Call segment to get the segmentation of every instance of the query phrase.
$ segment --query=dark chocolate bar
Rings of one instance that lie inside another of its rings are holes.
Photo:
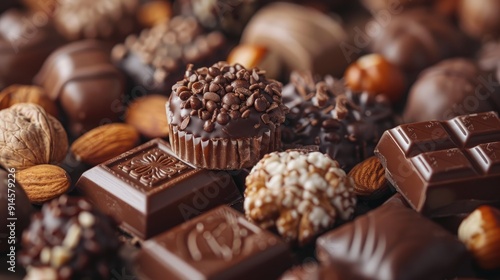
[[[397,193],[388,202],[376,209],[339,228],[321,236],[317,241],[317,255],[322,264],[328,266],[336,271],[341,279],[356,279],[389,280],[403,279],[407,280],[440,279],[455,273],[457,269],[462,263],[467,261],[465,246],[454,236],[438,225],[420,215],[405,204],[404,199]]]
[[[77,183],[77,187],[85,197],[102,211],[115,217],[119,222],[123,230],[141,239],[146,239],[151,237],[221,204],[229,204],[240,199],[241,195],[228,173],[198,169],[178,159],[170,150],[167,143],[160,139],[154,139],[121,155],[85,172]]]
[[[154,280],[159,279],[187,279],[191,280],[204,279],[216,279],[220,280],[229,279],[275,279],[292,264],[291,255],[286,244],[277,237],[246,220],[243,215],[227,206],[221,206],[143,243],[143,248],[138,257],[136,270],[140,279]]]
[[[500,120],[495,112],[465,115],[457,117],[448,121],[429,121],[402,125],[385,132],[374,152],[379,158],[386,169],[386,177],[416,210],[430,216],[459,214],[460,210],[457,206],[471,200],[487,203],[500,201],[499,183],[500,179]]]

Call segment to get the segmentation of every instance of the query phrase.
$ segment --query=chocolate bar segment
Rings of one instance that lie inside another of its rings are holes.
[[[340,279],[356,279],[389,280],[404,279],[408,280],[431,279],[444,279],[454,273],[465,259],[466,253],[466,248],[457,238],[438,225],[420,215],[405,204],[404,199],[401,195],[395,194],[388,202],[376,209],[339,228],[321,236],[317,241],[316,248],[317,255],[322,264],[338,272]]]
[[[160,139],[155,139],[85,172],[77,183],[77,187],[84,196],[102,211],[115,217],[119,222],[123,230],[141,239],[147,239],[219,205],[232,203],[240,199],[241,195],[228,173],[198,169],[178,159],[170,150],[167,143]]]
[[[275,279],[291,265],[291,256],[285,243],[272,234],[247,221],[243,215],[226,206],[221,206],[143,243],[143,248],[137,259],[137,268],[138,276],[142,279],[188,279],[192,280],[201,279]]]
[[[430,216],[442,215],[454,215],[460,213],[458,205],[470,200],[486,203],[500,201],[500,193],[497,188],[500,180],[500,120],[495,112],[482,113],[460,116],[448,121],[431,121],[401,125],[385,132],[374,152],[379,158],[386,169],[386,177],[416,210]]]

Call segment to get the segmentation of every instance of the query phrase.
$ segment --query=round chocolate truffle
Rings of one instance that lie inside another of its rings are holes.
[[[188,66],[183,80],[178,82],[172,87],[172,92],[166,109],[170,127],[170,141],[173,151],[182,159],[189,162],[198,167],[213,169],[238,169],[251,167],[266,154],[281,148],[281,134],[280,125],[284,122],[287,109],[282,103],[281,92],[282,86],[278,81],[266,79],[264,71],[257,68],[247,69],[238,64],[230,65],[225,62],[219,62],[209,67],[204,67],[194,70],[192,65]]]
[[[445,120],[450,119],[456,116],[500,109],[500,94],[498,85],[494,73],[487,73],[481,72],[475,63],[467,59],[458,58],[446,60],[425,70],[420,76],[410,90],[406,107],[404,111],[404,122],[417,122],[433,120]]]
[[[284,240],[293,245],[297,244],[301,246],[308,244],[314,237],[335,225],[339,221],[345,221],[351,218],[356,205],[356,196],[354,192],[354,181],[340,168],[338,163],[326,155],[320,152],[308,152],[301,150],[290,150],[283,152],[275,152],[268,154],[252,168],[251,172],[246,178],[246,183],[244,207],[245,213],[248,219],[262,227],[277,230]]]
[[[198,65],[209,65],[215,63],[222,57],[226,57],[226,40],[223,34],[217,31],[205,33],[194,17],[177,16],[166,22],[160,23],[150,29],[144,29],[139,36],[134,34],[129,36],[123,44],[119,44],[114,47],[112,53],[112,60],[117,65],[129,76],[137,90],[152,93],[159,93],[167,95],[171,86],[177,81],[182,78],[184,65],[191,63]]]
[[[500,20],[499,16],[500,10],[500,1],[494,0],[483,0],[479,1],[475,0],[460,0],[458,12],[460,27],[470,36],[478,39],[482,39],[486,40],[500,37]]]
[[[116,227],[114,221],[109,217],[95,210],[88,202],[81,198],[72,198],[65,195],[51,201],[43,206],[41,212],[34,214],[29,228],[23,233],[22,242],[23,249],[20,254],[20,263],[27,268],[28,279],[111,279],[111,269],[121,262],[118,258],[118,251],[120,247],[120,242],[115,232]]]
[[[329,155],[340,163],[341,167],[349,171],[354,165],[371,156],[378,141],[384,131],[393,127],[394,123],[393,115],[389,101],[382,95],[374,96],[366,92],[362,93],[355,93],[345,88],[343,82],[327,75],[324,80],[309,73],[302,73],[294,72],[291,76],[291,82],[283,90],[283,101],[290,109],[290,113],[286,117],[285,125],[282,130],[282,140],[286,148],[307,145],[318,145],[320,151]]]
[[[500,81],[500,41],[492,41],[483,45],[478,54],[478,65],[482,71],[495,72],[497,81]]]
[[[443,59],[464,53],[465,38],[448,20],[426,9],[415,9],[401,13],[393,18],[380,32],[374,39],[371,48],[373,52],[381,54],[392,63],[398,66],[412,78],[416,76],[419,71]]]

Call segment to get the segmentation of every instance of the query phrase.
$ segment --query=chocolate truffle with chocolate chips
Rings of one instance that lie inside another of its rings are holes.
[[[30,84],[33,78],[51,52],[60,46],[66,41],[59,35],[49,23],[39,21],[34,14],[12,9],[0,15],[0,90],[12,84]]]
[[[227,46],[225,38],[221,33],[216,31],[208,33],[204,33],[201,27],[193,17],[177,16],[169,21],[157,25],[150,29],[143,30],[139,36],[131,35],[121,44],[116,45],[112,52],[112,59],[132,80],[135,86],[139,86],[141,91],[168,94],[170,88],[174,83],[182,78],[184,65],[192,63],[198,66],[203,65],[209,65],[216,62],[221,57],[226,57],[226,50]]]
[[[264,71],[257,68],[247,69],[238,64],[230,65],[225,62],[219,62],[209,67],[204,67],[194,70],[193,65],[188,66],[185,74],[185,78],[174,85],[167,108],[167,115],[170,126],[170,141],[173,151],[182,159],[198,167],[213,169],[239,169],[251,167],[266,154],[281,148],[281,130],[280,125],[284,122],[287,109],[282,103],[281,92],[282,85],[276,81],[266,79]]]
[[[107,0],[93,1],[90,4],[88,0],[59,1],[54,2],[53,20],[58,31],[70,40],[93,39],[100,39],[113,42],[118,42],[122,40],[137,29],[135,13],[139,6],[139,0]]]
[[[420,76],[410,90],[407,103],[403,117],[405,122],[417,122],[433,120],[446,120],[460,115],[490,111],[493,110],[498,112],[500,109],[500,87],[493,72],[481,72],[473,60],[459,58],[442,61],[442,62],[425,70]]]
[[[27,268],[27,279],[110,279],[112,268],[121,263],[117,256],[120,244],[115,232],[115,224],[112,219],[94,209],[88,202],[81,198],[73,198],[66,196],[61,197],[45,204],[40,212],[33,215],[30,227],[23,233],[22,242],[23,249],[19,257],[20,263]]]
[[[380,137],[385,130],[393,127],[394,123],[393,114],[388,100],[381,95],[375,97],[367,93],[355,93],[345,88],[343,82],[328,75],[323,79],[310,73],[302,73],[294,72],[291,76],[291,82],[283,90],[283,103],[290,108],[290,113],[286,117],[286,121],[282,131],[282,140],[285,147],[295,147],[305,145],[318,145],[321,152],[326,153],[339,162],[341,167],[348,171],[356,164],[373,155],[373,151]]]
[[[371,46],[372,52],[381,54],[392,63],[400,67],[412,79],[423,69],[445,58],[457,56],[471,51],[464,48],[469,45],[464,36],[448,20],[429,10],[423,9],[413,9],[402,13],[392,18],[388,25],[379,32],[378,36],[374,37]]]

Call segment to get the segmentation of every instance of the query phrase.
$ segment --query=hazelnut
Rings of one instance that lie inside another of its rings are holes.
[[[232,65],[236,64],[240,64],[246,68],[249,69],[257,67],[266,71],[266,77],[275,78],[279,77],[279,74],[281,70],[280,65],[281,65],[277,56],[264,47],[263,46],[248,44],[242,44],[235,47],[228,56],[227,62]]]
[[[474,257],[479,266],[485,269],[495,269],[500,268],[500,210],[497,209],[490,206],[481,206],[464,219],[458,229],[458,237],[467,247]]]
[[[401,70],[396,66],[385,59],[382,55],[376,54],[372,54],[368,55],[365,55],[349,66],[344,75],[345,81],[348,87],[355,91],[365,91],[371,94],[376,95],[380,94],[384,95],[393,102],[397,102],[403,95],[405,88],[405,78]]]
[[[150,28],[160,23],[167,21],[171,18],[172,14],[172,7],[170,2],[155,0],[157,1],[151,1],[144,4],[140,7],[137,16],[138,21],[142,26],[146,28]]]

